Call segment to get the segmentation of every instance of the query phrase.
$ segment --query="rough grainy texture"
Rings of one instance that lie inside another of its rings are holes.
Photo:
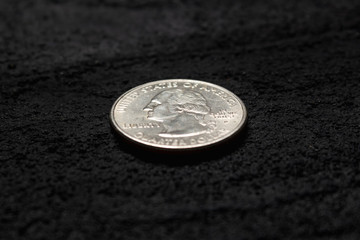
[[[65,239],[72,240],[135,239],[360,239],[360,142],[360,3],[356,0],[289,1],[285,0],[270,1],[262,0],[233,1],[139,0],[15,1],[0,1],[0,77],[1,83],[0,188],[0,240]],[[249,118],[246,133],[230,142],[231,147],[188,155],[158,155],[130,147],[111,130],[108,116],[112,104],[121,93],[140,84],[155,80],[170,78],[189,78],[209,81],[229,89],[242,98],[248,108]]]

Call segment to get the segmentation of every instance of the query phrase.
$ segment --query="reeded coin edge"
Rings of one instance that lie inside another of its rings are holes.
[[[154,81],[139,85],[135,87],[130,89],[124,93],[116,100],[112,106],[110,114],[110,122],[117,132],[126,137],[130,140],[136,143],[140,143],[148,147],[166,150],[189,150],[197,148],[206,147],[213,145],[222,141],[239,132],[245,125],[247,118],[247,111],[245,106],[242,100],[236,95],[232,92],[221,86],[208,82],[198,80],[188,79],[166,79],[164,80],[160,80]],[[134,137],[127,133],[119,126],[115,120],[114,114],[117,103],[128,94],[146,86],[163,82],[176,82],[179,81],[189,81],[194,82],[200,84],[206,84],[214,87],[219,88],[228,92],[239,102],[243,111],[243,115],[238,125],[230,132],[224,135],[217,139],[213,140],[209,142],[191,145],[178,146],[168,145],[163,145],[151,143],[146,142]]]

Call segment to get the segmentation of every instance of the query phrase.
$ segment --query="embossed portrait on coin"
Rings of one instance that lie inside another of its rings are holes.
[[[152,98],[150,102],[143,110],[147,112],[147,119],[163,123],[165,130],[158,136],[167,137],[184,137],[198,135],[203,133],[212,131],[215,127],[215,121],[205,121],[205,116],[209,115],[211,111],[204,96],[195,91],[183,89],[172,89],[170,90],[166,90],[161,92]]]

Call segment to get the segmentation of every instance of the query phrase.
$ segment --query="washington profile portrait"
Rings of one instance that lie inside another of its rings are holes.
[[[158,134],[162,137],[184,137],[193,136],[212,131],[215,127],[215,123],[212,121],[205,121],[204,117],[211,113],[211,109],[208,105],[206,100],[203,95],[195,91],[184,89],[172,89],[163,91],[153,97],[143,110],[147,112],[147,119],[163,123],[164,129],[165,130]]]

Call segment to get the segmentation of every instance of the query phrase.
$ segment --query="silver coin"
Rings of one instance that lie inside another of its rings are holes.
[[[119,97],[112,106],[110,117],[112,125],[119,133],[136,142],[152,147],[166,149],[190,149],[202,147],[217,143],[231,136],[243,128],[247,117],[247,112],[244,104],[236,95],[222,87],[208,82],[185,79],[171,79],[151,82],[138,86],[128,91]]]

